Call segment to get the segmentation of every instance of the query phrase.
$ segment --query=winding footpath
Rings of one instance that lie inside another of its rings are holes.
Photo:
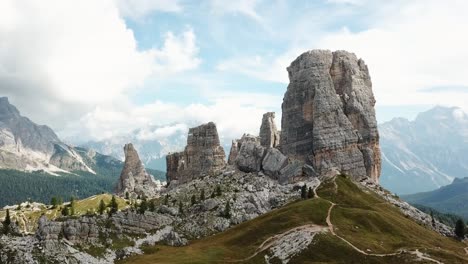
[[[444,263],[432,258],[427,256],[418,249],[411,251],[401,249],[396,252],[392,253],[383,254],[371,253],[366,252],[362,250],[344,238],[335,233],[334,227],[331,221],[331,215],[332,211],[337,204],[334,203],[326,199],[322,198],[318,195],[317,190],[320,185],[320,183],[313,188],[314,197],[323,199],[331,204],[327,213],[326,222],[327,226],[324,226],[312,224],[305,225],[296,227],[279,234],[270,237],[264,241],[262,243],[255,251],[253,254],[243,259],[238,260],[228,261],[232,263],[235,262],[244,262],[252,259],[262,252],[273,246],[277,241],[291,233],[296,232],[307,231],[313,233],[325,232],[330,231],[331,234],[344,242],[356,251],[364,255],[368,256],[383,257],[394,256],[399,255],[403,253],[408,253],[416,256],[420,260],[424,260],[433,262],[438,264],[442,264]],[[338,191],[338,185],[333,177],[334,189],[335,193],[339,192]],[[468,247],[464,248],[464,249],[467,255],[468,253]]]

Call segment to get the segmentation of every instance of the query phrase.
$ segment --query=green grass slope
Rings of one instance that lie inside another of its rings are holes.
[[[344,177],[340,176],[336,178],[336,184],[332,181],[324,183],[317,190],[319,197],[293,203],[252,220],[241,224],[219,234],[199,240],[193,241],[187,246],[178,248],[159,245],[154,247],[148,247],[144,249],[147,254],[133,257],[122,262],[139,264],[154,263],[264,263],[264,256],[268,249],[262,247],[260,252],[255,255],[264,241],[295,227],[311,224],[327,227],[326,219],[332,202],[336,204],[331,210],[330,219],[335,235],[329,231],[317,234],[308,248],[292,258],[289,263],[412,263],[418,259],[417,253],[425,253],[433,259],[448,263],[468,263],[468,257],[463,248],[468,246],[451,238],[444,237],[433,231],[427,229],[407,218],[394,207],[370,191],[363,191],[352,182]],[[379,256],[371,254],[394,254],[395,255]],[[432,262],[426,259],[421,263]],[[274,259],[273,263],[280,262]]]

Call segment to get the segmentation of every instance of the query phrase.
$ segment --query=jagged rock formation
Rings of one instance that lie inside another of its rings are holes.
[[[236,139],[232,141],[230,152],[228,158],[228,164],[231,165],[235,165],[235,161],[236,159],[241,146],[241,141],[240,139]]]
[[[262,122],[259,133],[261,145],[266,148],[278,147],[278,146],[280,142],[280,134],[278,130],[274,121],[275,116],[275,112],[268,112],[263,115]]]
[[[135,196],[137,195],[149,197],[153,197],[159,190],[161,186],[155,182],[152,176],[147,173],[139,157],[137,152],[131,143],[124,146],[125,158],[125,163],[115,190],[116,194],[121,195],[125,195],[127,192],[131,195]]]
[[[354,54],[344,51],[313,50],[302,54],[287,68],[289,75],[290,83],[284,97],[282,107],[281,151],[286,155],[305,162],[312,165],[319,174],[324,174],[334,169],[357,178],[368,177],[377,182],[380,176],[381,162],[378,131],[374,107],[375,101],[368,69],[363,60],[357,58]]]
[[[224,149],[221,147],[216,125],[212,122],[196,127],[189,129],[187,144],[184,151],[167,155],[166,159],[167,163],[167,179],[168,183],[176,181],[180,183],[187,182],[195,178],[202,177],[206,175],[210,175],[218,172],[226,166],[225,155]]]

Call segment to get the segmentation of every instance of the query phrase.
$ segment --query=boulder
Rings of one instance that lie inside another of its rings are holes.
[[[265,148],[261,146],[259,138],[251,135],[244,135],[241,141],[241,146],[235,162],[239,170],[246,172],[259,172],[262,168],[262,163],[265,153]]]
[[[279,176],[280,170],[284,167],[286,163],[288,158],[279,151],[278,149],[274,148],[269,148],[266,152],[265,158],[263,159],[262,163],[262,167],[265,174],[271,177],[276,178]]]

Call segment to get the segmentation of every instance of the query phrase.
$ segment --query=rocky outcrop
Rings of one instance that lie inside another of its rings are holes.
[[[274,120],[275,118],[275,113],[273,112],[268,112],[263,115],[262,122],[259,135],[260,137],[260,142],[263,147],[268,148],[274,148],[279,146],[280,140],[280,135],[279,131],[278,131]]]
[[[281,150],[284,154],[312,165],[315,171],[320,174],[325,174],[333,169],[357,178],[369,177],[377,183],[380,175],[381,162],[378,131],[374,108],[375,102],[372,90],[372,86],[368,69],[363,60],[357,58],[354,54],[344,51],[331,52],[324,50],[312,50],[301,55],[287,68],[289,75],[290,83],[285,94],[282,105]]]
[[[262,167],[262,162],[265,155],[265,149],[260,143],[260,138],[252,135],[245,134],[240,141],[240,148],[236,158],[235,163],[239,169],[244,172],[257,172],[261,171]]]
[[[224,149],[221,147],[216,125],[212,122],[196,127],[189,129],[187,144],[183,152],[169,154],[166,158],[167,164],[167,179],[168,183],[176,181],[180,183],[187,182],[195,178],[213,174],[220,172],[226,165]]]
[[[241,146],[241,141],[240,139],[236,139],[232,141],[231,147],[228,159],[228,164],[231,165],[235,165],[235,161],[236,159]]]
[[[115,193],[122,196],[126,195],[127,191],[130,195],[136,196],[141,195],[139,196],[154,197],[158,190],[158,186],[151,175],[147,173],[139,157],[137,152],[131,143],[124,146],[125,158],[125,163],[115,190]]]

